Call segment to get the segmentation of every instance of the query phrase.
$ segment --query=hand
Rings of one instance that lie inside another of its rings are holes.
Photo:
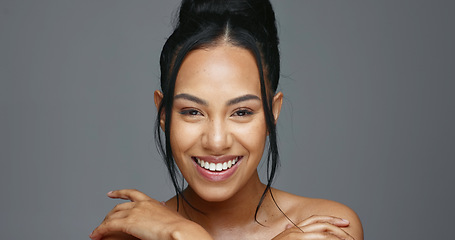
[[[121,232],[115,232],[111,233],[107,233],[109,234],[103,236],[102,239],[103,240],[140,240],[140,239],[125,233]]]
[[[183,232],[187,233],[187,230],[194,234],[194,231],[199,231],[199,236],[204,234],[205,230],[198,225],[182,217],[175,211],[168,208],[163,204],[149,197],[143,193],[136,190],[127,189],[109,192],[108,196],[112,198],[118,198],[132,201],[125,203],[119,204],[109,212],[102,223],[90,234],[90,238],[94,240],[98,240],[115,233],[122,232],[143,240],[168,239],[179,239]]]
[[[340,218],[329,216],[312,216],[297,224],[298,228],[289,224],[283,232],[273,238],[273,240],[286,239],[286,240],[297,239],[347,239],[351,240],[355,239],[342,229],[348,227],[350,223],[346,220]]]

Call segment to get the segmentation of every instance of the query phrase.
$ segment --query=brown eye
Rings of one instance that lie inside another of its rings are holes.
[[[180,111],[180,114],[189,116],[193,116],[202,115],[198,110],[192,109],[187,109]]]
[[[233,115],[234,116],[245,117],[253,114],[253,112],[247,109],[242,109],[235,111]]]

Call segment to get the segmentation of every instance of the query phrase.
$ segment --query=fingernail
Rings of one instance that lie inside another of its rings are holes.
[[[349,222],[350,224],[349,220],[345,219],[342,219],[340,220],[348,224]]]
[[[92,240],[96,240],[99,239],[93,236],[93,232],[89,235],[89,239],[90,237]]]
[[[113,191],[110,191],[106,194],[109,195],[113,194]]]

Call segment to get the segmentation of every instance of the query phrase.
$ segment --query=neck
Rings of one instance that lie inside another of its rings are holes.
[[[207,230],[212,233],[219,232],[224,229],[243,229],[252,225],[258,225],[255,221],[255,214],[258,204],[266,186],[260,182],[257,171],[243,188],[234,195],[225,201],[217,202],[209,202],[201,198],[189,186],[183,193],[185,197],[194,208],[188,205],[185,201],[181,200],[181,208],[179,212],[191,220],[198,223]],[[258,211],[257,219],[263,218],[267,211],[262,211],[263,207],[261,206],[261,211]]]

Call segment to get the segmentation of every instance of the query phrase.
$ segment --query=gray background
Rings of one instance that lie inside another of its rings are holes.
[[[366,239],[453,239],[454,214],[454,168],[455,118],[454,107],[455,5],[453,1],[282,1],[274,0],[280,30],[283,74],[280,89],[285,93],[286,99],[279,126],[282,165],[275,186],[299,195],[337,200],[352,207],[363,220]],[[173,192],[164,167],[155,149],[153,138],[154,115],[153,92],[158,86],[158,62],[160,49],[171,30],[171,16],[179,1],[121,1],[115,0],[91,1],[24,1],[0,0],[0,183],[1,189],[0,220],[0,239],[88,239],[88,235],[118,201],[108,199],[105,194],[112,189],[137,188],[162,201],[171,197]]]

